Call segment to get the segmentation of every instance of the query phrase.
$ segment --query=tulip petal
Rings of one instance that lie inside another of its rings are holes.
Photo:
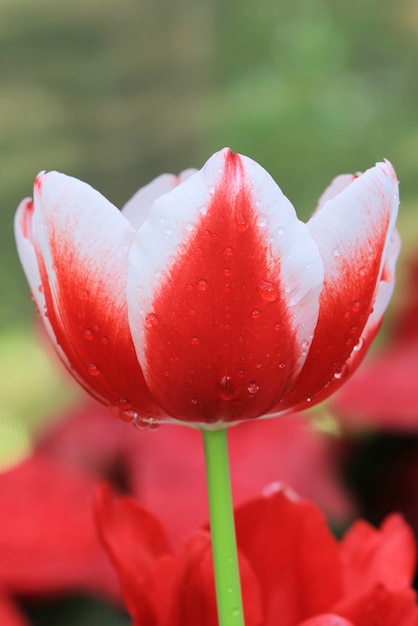
[[[282,489],[268,497],[251,501],[238,508],[236,515],[237,544],[250,563],[261,587],[265,626],[275,626],[279,615],[281,626],[292,626],[307,618],[327,610],[341,597],[343,590],[338,544],[328,529],[323,515],[312,503],[300,499],[293,493]]]
[[[399,241],[394,229],[399,201],[397,179],[391,165],[387,162],[378,164],[357,178],[341,192],[322,204],[308,223],[308,227],[318,245],[325,267],[325,280],[320,299],[320,313],[313,341],[303,369],[295,387],[278,408],[293,407],[298,403],[299,410],[325,398],[343,382],[365,354],[365,347],[376,333],[393,288],[394,266],[399,248]]]
[[[297,219],[292,206],[265,170],[249,159],[225,150],[214,155],[201,170],[171,192],[155,201],[147,221],[139,231],[131,250],[127,293],[129,318],[133,341],[149,387],[158,397],[165,410],[176,419],[204,423],[245,419],[263,414],[277,401],[299,373],[311,342],[318,315],[318,302],[323,280],[323,264],[316,245],[306,226]]]
[[[137,191],[131,199],[122,207],[122,212],[131,225],[135,230],[139,229],[147,218],[150,208],[155,200],[162,195],[169,192],[197,171],[194,168],[182,171],[178,177],[172,174],[163,174],[158,177]]]
[[[40,454],[36,454],[10,470],[0,474],[0,509],[4,512],[0,519],[0,552],[1,556],[0,587],[16,594],[26,595],[30,594],[47,595],[83,590],[117,597],[117,581],[105,558],[92,523],[91,509],[95,482],[90,476]]]
[[[395,591],[391,591],[381,584],[377,584],[360,596],[351,597],[347,597],[332,608],[337,613],[352,621],[357,626],[369,626],[372,624],[376,624],[384,626],[416,626],[418,622],[418,610],[415,593],[412,589],[400,589]]]
[[[152,601],[152,595],[150,587],[154,568],[157,559],[170,553],[169,545],[163,528],[157,519],[131,499],[126,497],[117,499],[113,498],[107,485],[103,485],[97,490],[95,506],[96,520],[100,538],[116,569],[120,578],[124,599],[128,610],[136,623],[151,626],[157,626],[156,609]]]
[[[328,613],[313,617],[298,624],[298,626],[356,626],[353,622],[346,620],[346,619],[335,614]]]
[[[159,589],[155,596],[158,598],[160,618],[157,623],[173,626],[212,626],[218,622],[212,552],[209,532],[200,531],[194,533],[190,539],[185,543],[176,558],[174,569],[174,574],[171,578],[171,585],[164,584],[165,589]],[[239,561],[244,613],[246,626],[259,626],[262,622],[262,611],[259,585],[247,560],[239,554]],[[161,561],[157,566],[154,576],[155,583],[166,577],[167,562]],[[165,602],[161,602],[161,598],[165,598]]]
[[[358,593],[372,583],[382,583],[389,589],[394,589],[406,588],[412,584],[416,562],[416,550],[413,532],[400,515],[393,514],[385,519],[380,529],[376,529],[363,520],[357,521],[345,535],[340,545],[342,561],[344,569],[345,589],[348,594],[354,594]]]
[[[89,392],[105,403],[113,405],[128,419],[132,408],[143,414],[157,416],[161,412],[148,390],[136,357],[128,326],[125,292],[128,264],[128,251],[134,237],[134,230],[116,208],[88,185],[58,173],[52,172],[37,176],[34,189],[34,204],[27,200],[20,205],[16,218],[16,235],[21,259],[29,279],[33,294],[52,340],[69,370]]]

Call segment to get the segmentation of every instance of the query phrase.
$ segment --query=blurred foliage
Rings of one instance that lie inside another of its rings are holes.
[[[86,180],[120,206],[137,188],[163,171],[177,171],[190,165],[200,166],[214,151],[226,145],[253,157],[267,168],[306,218],[321,192],[337,172],[362,170],[385,156],[393,161],[402,184],[402,197],[414,206],[417,195],[418,123],[416,105],[418,94],[418,10],[414,0],[351,0],[302,0],[298,2],[265,0],[207,0],[170,2],[166,0],[74,0],[70,3],[56,3],[51,0],[0,0],[0,129],[0,185],[2,220],[0,239],[0,325],[7,326],[11,320],[26,323],[32,315],[26,285],[15,254],[12,227],[13,212],[21,198],[31,194],[32,179],[40,169],[57,169]]]
[[[9,328],[0,333],[0,471],[10,466],[31,451],[31,440],[44,425],[68,403],[75,394],[63,373],[64,369],[56,359],[51,357],[51,351],[45,349],[46,339],[41,331],[38,336],[29,328]]]

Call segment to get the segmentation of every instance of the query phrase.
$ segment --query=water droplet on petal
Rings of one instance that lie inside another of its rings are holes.
[[[109,340],[107,336],[102,336],[101,338],[101,342],[103,345],[107,345],[109,342]]]
[[[134,418],[133,423],[134,427],[139,430],[157,430],[160,424],[159,421],[153,418],[149,417],[142,417],[137,414]]]
[[[152,313],[149,314],[145,316],[145,325],[148,329],[149,328],[157,326],[159,321],[156,315]]]
[[[268,302],[273,302],[277,300],[279,296],[279,293],[276,287],[272,282],[268,281],[262,281],[258,288],[259,293],[264,300]]]
[[[363,337],[360,337],[360,338],[357,344],[354,346],[353,351],[357,352],[363,349],[365,342]]]
[[[278,366],[280,369],[284,369],[286,367],[286,363],[284,362],[280,362],[278,365]]]
[[[85,340],[90,341],[94,338],[93,332],[91,328],[86,328],[83,332],[83,336]]]
[[[353,303],[352,307],[352,311],[355,312],[359,312],[361,309],[361,305],[360,301],[356,300]]]
[[[191,344],[195,346],[199,346],[200,344],[200,340],[197,336],[193,336],[191,339]]]
[[[121,409],[117,406],[109,406],[109,410],[111,415],[116,419],[120,419],[125,422],[129,423],[133,421],[136,415],[134,411],[130,410],[125,410]]]
[[[200,279],[197,283],[197,289],[200,291],[206,291],[208,288],[208,284],[207,280],[203,279]]]
[[[244,377],[245,373],[245,370],[244,369],[240,369],[237,371],[237,375],[241,378]]]
[[[88,366],[88,371],[90,375],[95,377],[100,375],[100,370],[96,363],[90,363]]]
[[[286,231],[285,230],[284,228],[280,227],[277,232],[278,232],[278,235],[282,237],[284,236]]]
[[[349,373],[349,368],[346,362],[342,367],[338,368],[337,370],[334,374],[334,378],[338,380],[341,380],[347,377]]]
[[[186,231],[192,231],[194,227],[193,223],[187,222],[189,223],[186,223],[184,227]]]
[[[248,228],[248,223],[244,215],[239,213],[236,217],[237,230],[240,232],[245,232]]]
[[[233,398],[235,394],[235,390],[234,386],[232,382],[232,378],[228,376],[223,376],[219,383],[219,393],[220,397],[224,400],[229,400]]]
[[[226,247],[224,250],[224,254],[227,256],[231,256],[233,253],[233,248],[231,247]]]
[[[338,248],[334,248],[333,252],[333,256],[336,258],[340,257],[341,255],[341,253],[339,249]]]
[[[257,394],[260,388],[258,384],[254,381],[251,381],[248,386],[248,392],[252,395],[253,395]]]
[[[198,402],[197,398],[193,397],[191,399],[191,404],[196,405]]]
[[[258,309],[254,309],[251,313],[251,317],[254,319],[258,319],[260,317],[261,313],[262,312]]]

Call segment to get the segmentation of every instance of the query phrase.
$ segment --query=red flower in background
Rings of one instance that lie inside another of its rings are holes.
[[[415,546],[411,531],[398,515],[389,516],[378,531],[365,522],[357,522],[339,543],[331,535],[322,515],[312,503],[300,499],[294,494],[281,490],[266,497],[251,501],[236,509],[236,522],[246,626],[372,626],[417,626],[418,614],[415,595],[411,587],[415,564]],[[119,575],[126,605],[135,626],[213,626],[217,624],[216,605],[209,532],[203,530],[193,533],[175,553],[170,548],[165,529],[157,518],[129,498],[113,499],[104,486],[98,494],[96,513],[100,537]]]
[[[12,604],[14,597],[46,602],[52,597],[80,593],[111,599],[119,599],[117,578],[100,545],[93,523],[92,505],[94,491],[99,481],[110,478],[115,486],[134,495],[140,503],[163,521],[173,546],[178,544],[208,519],[204,464],[199,431],[164,424],[157,433],[130,430],[119,420],[109,420],[107,408],[90,401],[82,407],[68,411],[37,443],[34,456],[0,475],[0,543],[0,626],[20,626],[24,623]],[[350,501],[336,475],[335,458],[338,454],[335,440],[312,430],[308,421],[295,414],[281,419],[244,423],[230,430],[229,436],[235,501],[238,505],[259,493],[263,485],[279,478],[318,502],[335,520],[344,521],[352,511]]]
[[[159,517],[168,529],[170,539],[176,543],[208,519],[205,467],[200,433],[195,429],[183,429],[173,425],[162,425],[157,432],[132,431],[117,419],[109,421],[107,409],[98,403],[90,402],[83,407],[70,410],[38,441],[37,450],[50,457],[82,470],[99,481],[110,480],[116,488],[132,495],[146,508]],[[234,503],[238,505],[259,494],[264,485],[279,480],[286,483],[303,496],[312,499],[337,523],[344,523],[354,513],[352,502],[339,477],[336,467],[340,452],[338,439],[313,430],[310,421],[297,413],[277,420],[250,421],[230,429],[228,436]]]
[[[357,366],[376,332],[393,289],[393,273],[399,245],[394,227],[398,204],[398,184],[391,164],[382,162],[362,175],[338,177],[320,200],[317,210],[306,225],[298,220],[292,206],[265,170],[249,159],[225,150],[214,155],[200,171],[161,177],[139,192],[121,212],[88,185],[58,173],[40,174],[35,181],[34,200],[23,200],[16,215],[16,234],[19,253],[45,326],[60,355],[70,371],[87,390],[125,420],[152,424],[157,420],[178,420],[205,425],[216,421],[231,422],[308,407],[330,395]]]
[[[85,592],[116,598],[118,594],[114,575],[103,557],[92,523],[92,504],[96,480],[74,467],[70,468],[42,454],[36,454],[18,466],[0,474],[0,509],[2,513],[0,520],[0,590],[5,590],[8,594],[29,597],[46,597],[69,592]]]

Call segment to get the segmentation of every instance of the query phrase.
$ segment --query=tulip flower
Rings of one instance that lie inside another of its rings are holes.
[[[394,268],[399,248],[395,225],[398,203],[398,182],[390,163],[381,163],[361,175],[338,177],[325,192],[307,225],[297,219],[294,208],[264,169],[251,160],[226,149],[212,156],[200,171],[184,171],[179,177],[164,175],[137,193],[121,212],[88,185],[58,173],[40,174],[35,180],[33,200],[26,199],[19,205],[15,221],[18,250],[35,300],[49,334],[67,368],[92,395],[111,407],[114,415],[139,426],[153,427],[161,421],[184,422],[203,428],[219,619],[221,626],[243,626],[226,441],[223,426],[261,416],[283,414],[314,405],[334,391],[361,360],[380,323],[393,288]]]
[[[284,487],[241,505],[235,512],[246,622],[246,626],[368,626],[373,623],[382,626],[417,626],[418,610],[412,584],[416,558],[414,539],[411,530],[399,515],[390,515],[377,530],[364,521],[356,522],[339,543],[331,534],[322,515],[314,505]],[[171,549],[164,528],[158,519],[130,498],[114,499],[104,486],[98,494],[96,509],[98,528],[103,543],[119,575],[126,606],[133,619],[133,625],[166,626],[217,626],[215,594],[209,535],[206,530],[197,530],[185,540],[176,552]]]
[[[360,176],[339,176],[326,191],[307,225],[297,219],[294,208],[265,170],[249,158],[224,150],[212,156],[200,171],[161,176],[137,193],[121,212],[95,190],[80,181],[55,172],[40,174],[35,180],[33,200],[27,199],[20,204],[15,220],[18,250],[36,303],[54,345],[69,370],[92,395],[112,407],[112,412],[125,420],[151,426],[159,421],[174,420],[207,427],[307,408],[331,394],[358,365],[376,332],[393,288],[395,263],[400,243],[394,230],[398,203],[398,180],[389,162],[378,164]]]

